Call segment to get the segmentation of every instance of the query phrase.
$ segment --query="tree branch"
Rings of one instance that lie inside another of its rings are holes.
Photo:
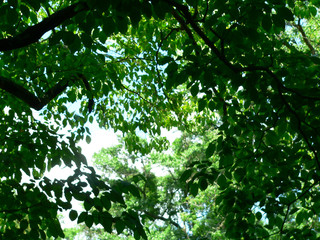
[[[283,85],[276,75],[267,67],[263,66],[249,66],[247,67],[243,67],[242,66],[241,71],[244,72],[263,71],[268,73],[277,83],[281,83],[281,88],[287,91],[287,92],[291,92],[297,95],[297,96],[301,98],[308,99],[315,101],[320,101],[320,97],[309,94],[309,95],[299,92],[299,89],[290,88]],[[313,89],[307,89],[310,90],[315,90],[315,88],[311,88]]]
[[[233,71],[231,72],[238,73],[239,71],[239,69],[238,69],[229,62],[222,53],[218,50],[214,44],[206,35],[194,20],[187,7],[172,0],[165,0],[169,5],[174,7],[183,14],[183,15],[186,20],[186,22],[190,24],[192,28],[199,36],[212,51],[219,59],[222,62],[230,69]]]
[[[40,203],[37,203],[28,207],[25,207],[13,209],[1,209],[0,212],[8,214],[13,213],[15,213],[21,211],[25,211],[35,207],[41,206],[42,204],[42,202],[38,202]]]
[[[310,50],[313,56],[314,55],[315,55],[316,52],[310,41],[307,36],[299,21],[298,24],[291,24],[295,27],[296,27],[301,34],[302,36],[302,38],[305,43]]]
[[[173,220],[169,218],[165,218],[161,216],[151,213],[148,211],[143,211],[145,214],[153,218],[154,219],[158,219],[166,222],[168,221],[173,225],[179,229],[181,229],[181,226],[177,223],[173,221]]]
[[[36,42],[47,32],[53,29],[61,24],[65,21],[75,16],[80,12],[85,11],[89,9],[85,2],[79,2],[72,5],[57,12],[46,18],[39,23],[33,26],[29,27],[21,33],[13,37],[6,38],[4,39],[0,39],[0,51],[7,51],[25,47],[31,44]]]
[[[45,93],[43,97],[39,98],[22,86],[18,84],[7,78],[0,76],[0,89],[1,89],[13,95],[21,100],[36,110],[40,110],[46,105],[53,99],[62,93],[69,85],[70,80],[64,79],[59,82]]]
[[[89,113],[91,113],[93,109],[94,105],[93,92],[91,87],[87,79],[84,75],[79,73],[78,75],[77,73],[78,78],[81,79],[84,84],[86,89],[89,92],[87,93],[89,100],[88,105],[88,109]]]
[[[126,90],[129,92],[133,93],[134,94],[135,94],[144,101],[148,103],[150,106],[155,107],[156,107],[155,105],[144,97],[138,92],[130,89],[130,88],[126,86],[121,82],[120,81],[121,86]]]
[[[209,43],[210,42],[211,42],[201,30],[196,23],[192,24],[191,24],[191,20],[193,22],[191,15],[187,9],[183,8],[183,4],[182,6],[181,4],[180,9],[186,16],[187,21],[189,22],[193,28],[198,34],[212,50],[221,61],[228,66],[231,70],[235,71],[232,65],[224,58],[223,51],[223,40],[220,36],[216,35],[221,41],[221,54],[219,51],[214,45]],[[172,13],[174,17],[181,25],[183,30],[185,30],[189,37],[193,42],[194,46],[197,46],[197,43],[192,33],[191,29],[187,26],[187,22],[185,22],[179,14],[174,10],[172,10]],[[214,87],[212,87],[213,91],[223,104],[224,117],[225,116],[227,116],[227,105],[228,105],[218,92]]]

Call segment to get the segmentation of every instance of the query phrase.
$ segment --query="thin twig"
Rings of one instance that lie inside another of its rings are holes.
[[[150,106],[155,107],[155,105],[151,102],[145,98],[138,92],[135,91],[131,89],[126,86],[121,82],[122,83],[120,83],[123,88],[128,91],[137,95],[143,100],[149,104]]]

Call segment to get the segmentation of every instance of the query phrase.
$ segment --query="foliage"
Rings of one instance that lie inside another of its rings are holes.
[[[166,151],[160,152],[153,152],[148,155],[142,155],[141,153],[131,154],[125,150],[123,139],[120,145],[104,149],[94,155],[95,163],[97,167],[102,173],[102,177],[105,182],[109,182],[112,186],[116,186],[121,182],[127,184],[127,189],[130,194],[125,194],[125,201],[129,209],[136,211],[142,219],[144,226],[148,229],[147,234],[150,239],[220,239],[223,235],[223,217],[218,213],[218,209],[214,200],[217,195],[217,187],[203,184],[201,189],[195,197],[187,195],[191,184],[186,184],[180,180],[181,173],[196,159],[200,161],[205,160],[205,150],[208,144],[208,140],[213,138],[212,131],[207,131],[204,136],[187,133],[183,134],[179,139],[176,139],[171,148]],[[88,230],[79,230],[77,234],[83,234],[89,239],[132,239],[125,233],[118,237],[101,232],[101,228],[96,228]],[[109,212],[119,213],[119,209],[114,205]],[[140,142],[145,142],[142,138]]]
[[[83,138],[90,142],[89,130],[86,124],[96,119],[102,127],[111,127],[124,133],[126,148],[130,154],[138,151],[143,154],[166,147],[167,143],[161,136],[161,127],[192,131],[197,124],[216,127],[218,137],[212,138],[206,150],[206,165],[196,161],[182,174],[187,182],[192,182],[191,194],[195,195],[204,186],[218,184],[220,191],[215,203],[225,218],[224,226],[228,238],[252,239],[273,237],[277,238],[316,239],[318,230],[318,216],[320,211],[318,186],[320,162],[318,150],[320,145],[319,128],[319,59],[317,49],[319,36],[314,28],[319,23],[318,10],[320,4],[318,0],[300,1],[286,0],[236,0],[232,1],[182,0],[157,0],[55,1],[38,0],[26,1],[8,0],[0,3],[0,76],[1,102],[0,199],[1,239],[43,239],[47,236],[56,238],[63,235],[57,216],[58,209],[70,210],[70,218],[85,223],[89,227],[100,222],[106,231],[129,229],[137,239],[146,237],[136,211],[129,211],[123,200],[122,188],[114,189],[99,179],[93,168],[87,166],[85,158],[76,143]],[[49,180],[43,176],[45,171],[61,165],[75,168],[74,175],[63,179]],[[87,209],[80,214],[72,210],[71,199],[81,200]],[[144,132],[152,140],[144,144],[138,141],[137,130]],[[111,202],[118,206],[122,204],[121,216],[109,213]],[[22,174],[27,174],[31,180],[22,180]],[[98,210],[90,213],[92,206]]]

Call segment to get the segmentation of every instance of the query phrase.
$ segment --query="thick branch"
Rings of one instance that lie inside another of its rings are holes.
[[[22,86],[18,84],[7,78],[0,76],[0,89],[1,89],[13,95],[21,100],[36,110],[40,110],[46,105],[53,99],[62,93],[67,87],[69,83],[69,81],[65,79],[62,80],[46,92],[43,97],[39,98]]]
[[[80,12],[88,10],[88,6],[82,2],[80,3],[76,3],[53,14],[39,23],[33,26],[28,27],[26,30],[19,34],[14,37],[10,37],[5,39],[0,39],[0,51],[7,51],[25,47],[31,44],[36,42],[47,32],[53,29],[61,24],[65,21],[73,17]]]

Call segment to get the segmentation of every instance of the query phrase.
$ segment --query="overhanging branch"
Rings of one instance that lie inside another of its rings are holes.
[[[190,24],[192,28],[205,43],[212,51],[218,58],[224,64],[235,73],[239,73],[239,69],[238,69],[229,62],[225,57],[217,48],[214,44],[206,35],[194,20],[191,14],[186,6],[178,3],[173,0],[163,0],[166,2],[171,6],[175,7],[176,9],[182,13],[186,21],[186,23]],[[176,17],[175,14],[174,17]],[[179,19],[176,20],[179,21]]]
[[[24,87],[10,79],[0,76],[0,89],[4,90],[4,91],[13,95],[21,100],[32,108],[36,110],[41,110],[45,106],[52,100],[58,96],[65,91],[68,86],[72,86],[73,82],[80,80],[84,83],[85,87],[88,92],[88,99],[89,97],[88,109],[90,114],[93,108],[94,101],[91,87],[88,81],[84,75],[79,73],[73,75],[69,78],[64,78],[55,85],[47,90],[42,96],[37,96],[33,93],[28,90]]]
[[[13,95],[21,100],[36,110],[40,110],[45,106],[53,99],[62,93],[69,85],[70,80],[63,79],[58,83],[47,91],[44,95],[43,97],[39,97],[35,96],[32,92],[28,91],[27,89],[20,85],[7,78],[0,76],[0,89],[1,89]]]
[[[89,9],[87,5],[83,2],[78,2],[80,3],[76,3],[53,14],[49,17],[44,19],[44,20],[37,24],[29,27],[21,33],[13,37],[6,38],[4,39],[0,39],[0,51],[7,51],[25,47],[31,44],[36,42],[47,32],[53,29],[61,24],[65,21],[73,17],[78,14],[78,13]]]

